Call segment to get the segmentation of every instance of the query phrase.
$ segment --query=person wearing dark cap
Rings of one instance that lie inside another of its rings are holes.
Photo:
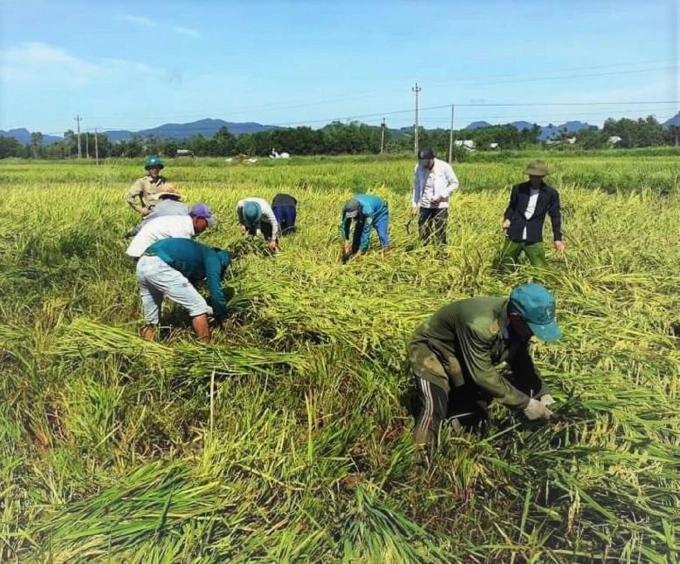
[[[436,158],[431,148],[422,148],[418,153],[418,162],[415,167],[414,172],[413,191],[411,215],[419,214],[418,223],[421,240],[426,244],[436,242],[443,245],[447,242],[446,230],[448,218],[449,198],[459,187],[459,182],[451,166],[446,162]]]
[[[209,313],[214,315],[215,321],[219,323],[225,318],[227,301],[221,287],[221,282],[231,262],[231,257],[229,251],[210,247],[189,239],[168,238],[157,241],[145,250],[137,263],[137,276],[145,320],[140,336],[147,340],[152,340],[159,322],[162,300],[166,297],[184,307],[192,318],[192,326],[198,339],[207,343],[210,339]],[[210,295],[210,306],[192,284],[206,280]]]
[[[520,411],[530,420],[549,419],[551,412],[547,407],[555,402],[541,379],[532,359],[529,348],[531,336],[535,336],[542,341],[556,341],[562,336],[556,322],[555,300],[550,291],[540,284],[528,283],[514,288],[508,297],[475,297],[454,302],[443,307],[416,329],[408,347],[409,360],[422,406],[414,431],[415,441],[419,444],[432,444],[436,442],[440,425],[449,419],[455,428],[476,429],[482,428],[487,419],[488,405],[494,398],[509,407]],[[506,362],[507,370],[498,368]]]
[[[341,223],[341,230],[343,261],[348,260],[351,256],[357,257],[365,253],[369,247],[371,230],[373,227],[377,232],[384,255],[389,246],[389,237],[388,232],[389,216],[387,203],[377,196],[365,194],[358,194],[344,204]],[[351,233],[351,226],[354,221],[356,228],[352,237]]]
[[[529,181],[513,186],[502,226],[506,231],[506,240],[502,249],[500,262],[501,266],[507,266],[517,261],[523,251],[532,265],[538,267],[546,267],[547,265],[543,240],[543,227],[546,215],[550,215],[553,233],[555,249],[560,253],[565,250],[561,228],[561,210],[559,193],[555,188],[545,183],[544,179],[549,173],[546,165],[541,161],[532,161],[525,171],[529,177]]]

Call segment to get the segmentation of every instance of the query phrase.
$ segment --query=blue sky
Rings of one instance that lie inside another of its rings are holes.
[[[556,1],[515,0],[351,1],[344,2],[259,0],[130,1],[0,0],[0,130],[20,127],[56,135],[75,127],[74,116],[80,114],[82,130],[143,129],[170,122],[183,123],[207,117],[281,125],[309,125],[318,127],[333,119],[354,119],[378,125],[384,116],[390,128],[413,124],[413,83],[420,84],[420,123],[427,127],[449,127],[450,109],[454,102],[456,128],[477,120],[501,123],[518,120],[560,123],[572,118],[600,125],[606,117],[637,117],[653,114],[663,122],[680,110],[678,87],[678,0]]]

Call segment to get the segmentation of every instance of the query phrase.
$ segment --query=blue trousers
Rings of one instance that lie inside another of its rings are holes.
[[[296,207],[292,206],[277,206],[272,209],[279,224],[281,235],[286,235],[295,232],[296,228],[295,224],[296,220]]]

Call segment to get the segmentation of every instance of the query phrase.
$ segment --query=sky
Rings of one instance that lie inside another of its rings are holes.
[[[76,127],[76,116],[81,116],[81,130],[146,129],[166,123],[185,123],[206,118],[284,126],[321,126],[333,120],[356,120],[378,126],[384,118],[388,127],[412,126],[415,116],[414,84],[418,84],[419,123],[427,128],[450,127],[452,103],[456,130],[478,119],[498,124],[521,120],[547,125],[578,119],[598,126],[607,118],[653,116],[663,122],[680,111],[678,56],[678,0],[572,0],[565,2],[539,0],[362,0],[334,1],[230,0],[118,0],[0,0],[0,130],[20,128],[58,135]]]

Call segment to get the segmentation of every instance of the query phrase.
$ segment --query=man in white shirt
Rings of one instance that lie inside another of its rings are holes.
[[[200,203],[193,206],[189,211],[189,215],[167,215],[154,218],[144,224],[131,242],[125,253],[138,260],[149,246],[158,240],[172,238],[191,239],[203,232],[210,225],[214,225],[216,221],[207,205]]]
[[[434,242],[445,245],[447,241],[446,232],[448,217],[449,198],[459,187],[459,182],[451,166],[447,163],[436,158],[431,148],[423,148],[418,153],[418,162],[414,170],[414,185],[411,212],[412,216],[419,212],[418,224],[421,240],[426,244]]]
[[[256,235],[259,230],[267,241],[268,246],[270,250],[276,250],[278,246],[279,225],[275,215],[271,207],[267,201],[261,198],[253,197],[248,197],[237,202],[237,214],[241,228],[242,233],[252,236]]]

